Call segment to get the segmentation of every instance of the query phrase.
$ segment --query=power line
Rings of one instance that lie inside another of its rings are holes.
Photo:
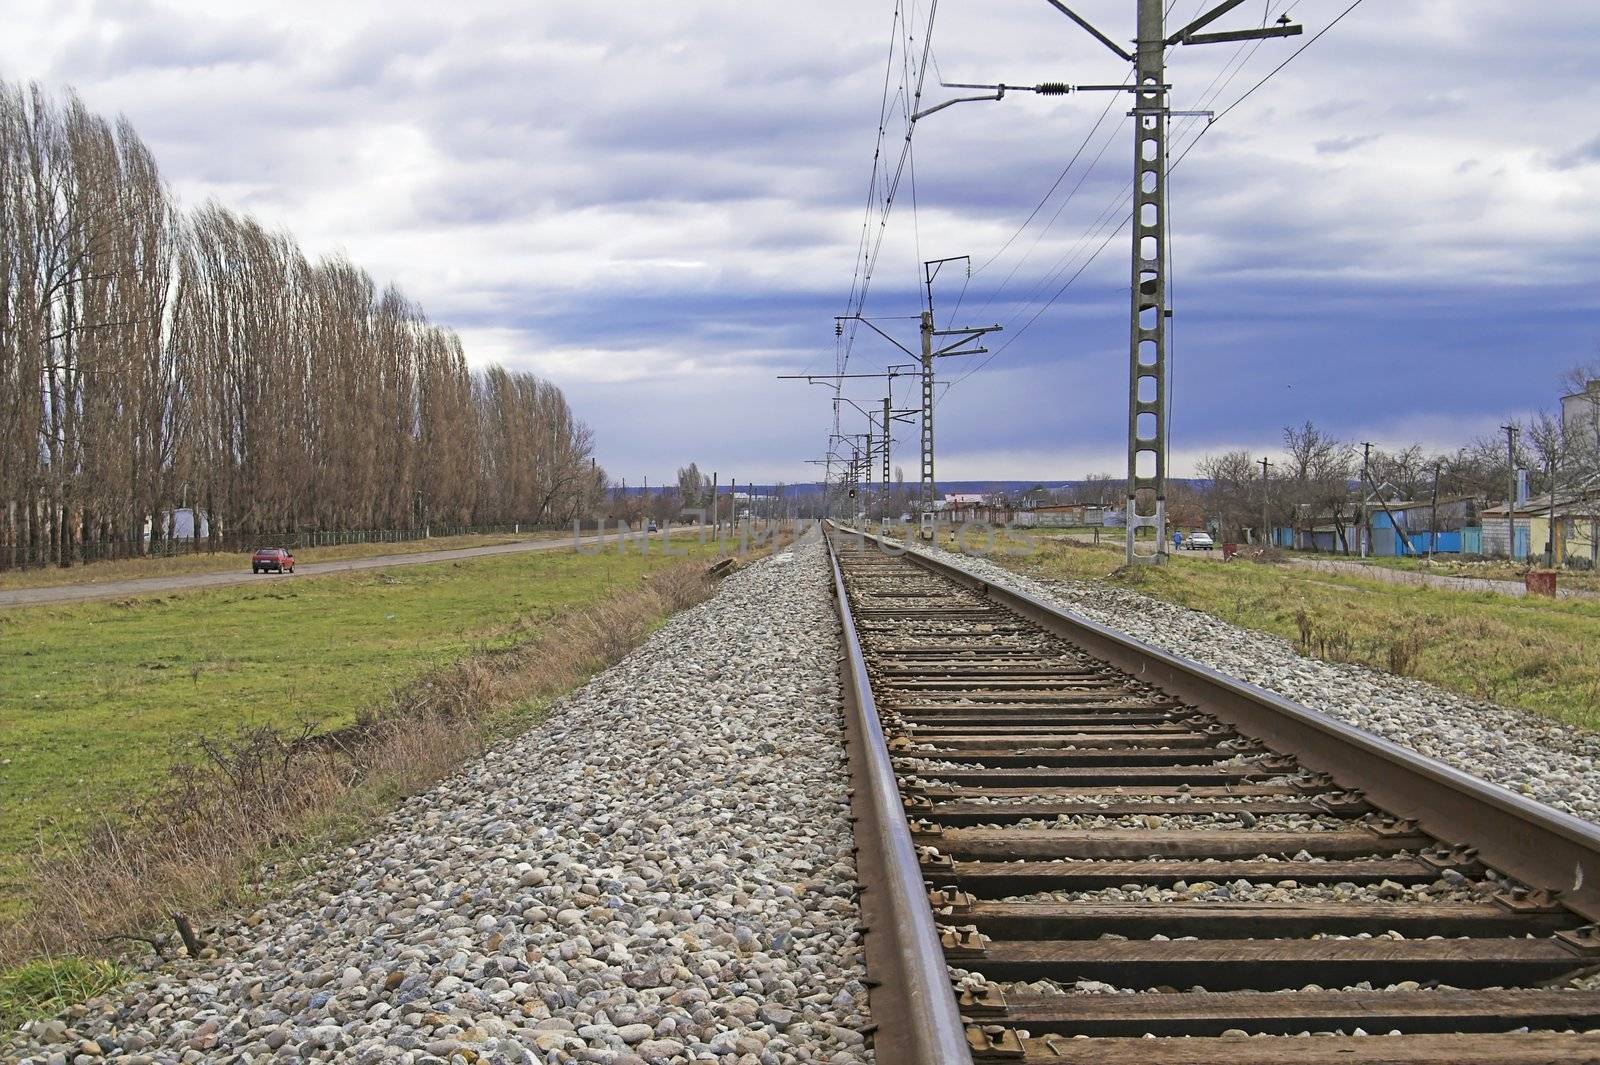
[[[973,274],[980,274],[1002,256],[1045,206],[1066,178],[1117,102],[1117,95],[1111,94],[1106,107],[1050,187],[1026,218],[994,254],[974,269]],[[1122,83],[1127,86],[1131,78],[1130,74]]]
[[[1051,306],[1060,299],[1131,220],[1132,214],[1131,210],[1114,230],[1109,232],[1089,257],[1047,301],[1020,328],[1012,330],[1008,322],[1008,338],[983,360],[952,381],[949,387],[952,388],[985,367],[1012,344]],[[1364,0],[1354,0],[1342,12],[1270,71],[1249,89],[1220,112],[1191,139],[1168,167],[1168,174],[1177,167],[1210,128],[1245,101],[1249,97],[1358,7]],[[1219,95],[1249,61],[1255,52],[1253,47],[1245,60],[1216,91]],[[1225,72],[1235,61],[1245,48],[1241,47],[1223,68]],[[1099,222],[1092,224],[1085,236],[1091,238],[1099,226]],[[1026,309],[1026,305],[1009,321],[1014,322]],[[1120,202],[1126,195],[1125,188],[1115,202]],[[1075,250],[1066,257],[1069,262]],[[1059,271],[1054,271],[1052,276],[1060,276]],[[1212,84],[1222,75],[1220,71]],[[1292,2],[1288,9],[1292,10]],[[1084,238],[1080,238],[1080,246]]]
[[[1313,45],[1342,20],[1360,6],[1363,0],[1354,0],[1341,13],[1275,67],[1265,76],[1216,116],[1185,149],[1183,153],[1173,162],[1172,167],[1176,167],[1207,131],[1235,109],[1299,56]]]
[[[1125,200],[1132,185],[1129,181],[1112,201],[1096,215],[1088,228],[1041,278],[1035,282],[1020,302],[1022,308],[1013,314],[1013,322],[1048,288],[1053,277],[1057,277],[1066,270],[1077,253],[1098,232],[1106,216]],[[1114,130],[1102,144],[1099,152],[1089,165],[1068,197],[1062,203],[1048,225],[1037,235],[1028,255],[1042,240],[1044,235],[1060,216],[1072,198],[1094,172],[1115,137]],[[993,305],[1029,256],[1025,255],[984,303],[984,309]]]
[[[874,208],[878,202],[878,182],[883,160],[883,148],[890,103],[889,92],[896,48],[898,43],[901,8],[897,0],[892,17],[888,53],[886,57],[876,138],[863,216],[862,229],[853,266],[853,273],[846,307],[854,305],[858,288],[862,283],[863,266],[866,261]],[[842,338],[836,342],[836,371],[842,371],[842,349],[844,345]],[[814,355],[804,368],[808,372],[817,360]]]
[[[1325,27],[1314,35],[1275,67],[1269,73],[1220,113],[1216,117],[1213,123],[1220,120],[1241,104],[1273,77],[1319,40],[1347,16],[1360,6],[1363,0],[1354,0],[1351,4]]]
[[[865,237],[871,244],[858,262],[857,281],[853,281],[846,316],[857,315],[864,310],[871,282],[887,231],[887,224],[900,184],[912,162],[912,141],[915,124],[915,100],[920,97],[927,68],[937,4],[935,0],[930,7],[924,35],[924,47],[921,62],[912,63],[910,46],[900,44],[902,27],[906,32],[906,41],[911,42],[910,20],[903,2],[897,2],[891,29],[891,50],[886,71],[886,84],[893,67],[896,50],[900,53],[902,72],[901,87],[892,100],[887,100],[887,83],[884,92],[887,103],[881,108],[878,143],[874,158],[873,184],[874,200],[869,202],[865,227],[870,235],[873,205],[881,204],[877,235]],[[896,105],[900,106],[904,122],[904,139],[892,175],[880,163],[888,127],[888,110]],[[857,330],[853,323],[843,339],[842,348],[836,358],[836,368],[840,373],[846,368]],[[883,181],[881,196],[877,196],[880,177]],[[915,69],[915,88],[911,87]]]
[[[1054,267],[1044,275],[1043,279],[1034,285],[1022,302],[1022,307],[1010,321],[1014,322],[1040,294],[1048,288],[1051,277],[1059,277],[1067,268],[1077,253],[1087,242],[1092,240],[1103,224],[1106,215],[1115,209],[1117,205],[1126,200],[1132,189],[1133,182],[1129,181],[1107,207],[1097,216],[1083,236],[1079,238],[1064,256],[1058,261],[1058,265]],[[1223,91],[1244,68],[1254,56],[1256,50],[1264,41],[1258,40],[1253,43],[1243,43],[1239,47],[1213,78],[1201,95],[1201,106],[1203,107]],[[1074,193],[1085,182],[1115,137],[1113,136],[1107,138],[1095,160],[1090,164],[1090,168],[1080,180],[1078,185],[1074,189]],[[1002,283],[993,293],[985,305],[985,309],[994,302],[1004,290],[1005,286],[1015,274],[1027,257],[1025,256]],[[1249,53],[1220,86],[1217,83],[1224,73],[1237,62],[1248,48]],[[1194,119],[1190,119],[1188,123],[1178,130],[1176,136],[1181,137],[1189,131],[1192,127]],[[1051,221],[1052,225],[1066,205],[1065,200]],[[1041,232],[1034,242],[1035,247],[1043,239],[1044,231]],[[1093,253],[1097,256],[1104,246],[1103,244]],[[1016,337],[1015,333],[1008,339],[1007,344],[1013,341]],[[1058,298],[1062,294],[1058,292],[1051,302]],[[1124,79],[1123,85],[1128,84],[1128,79]],[[1170,16],[1171,8],[1170,4],[1167,12]],[[1267,14],[1270,19],[1270,6]],[[1269,6],[1274,0],[1268,0]],[[1115,104],[1115,97],[1111,103]],[[1292,11],[1292,2],[1289,6]],[[1073,275],[1075,280],[1078,275]],[[1049,229],[1047,224],[1045,231]],[[1268,19],[1264,19],[1264,24]],[[1203,7],[1204,3],[1199,6]]]

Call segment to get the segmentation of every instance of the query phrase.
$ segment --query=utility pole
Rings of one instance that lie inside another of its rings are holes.
[[[1135,70],[1134,84],[1067,85],[1056,81],[1032,87],[954,83],[948,87],[993,90],[993,95],[958,97],[912,113],[913,122],[957,103],[1002,100],[1010,89],[1055,96],[1086,92],[1132,92],[1134,101],[1135,145],[1129,406],[1128,468],[1125,530],[1127,563],[1161,563],[1167,559],[1165,500],[1168,457],[1168,323],[1167,236],[1168,232],[1167,127],[1171,116],[1211,116],[1211,112],[1173,112],[1168,104],[1171,87],[1166,81],[1165,50],[1172,46],[1229,43],[1300,35],[1304,28],[1283,15],[1274,26],[1200,33],[1246,0],[1223,0],[1168,36],[1162,0],[1136,0],[1137,41],[1131,53],[1060,0],[1046,1]],[[931,278],[929,307],[924,317],[924,506],[931,506],[932,476],[931,371],[927,370],[928,332],[931,328]],[[1153,529],[1152,549],[1139,550],[1139,530]],[[1153,503],[1147,511],[1138,509],[1141,492]],[[1149,471],[1141,473],[1141,458]]]
[[[933,317],[931,308],[921,313],[921,429],[920,434],[921,454],[920,494],[922,514],[933,513],[935,492],[934,469],[934,426]]]
[[[1371,535],[1370,518],[1370,503],[1375,497],[1389,521],[1389,527],[1393,533],[1397,542],[1396,553],[1409,556],[1415,553],[1410,539],[1402,522],[1397,518],[1387,502],[1380,496],[1379,486],[1372,477],[1370,471],[1370,451],[1374,444],[1363,442],[1364,453],[1362,490],[1363,494],[1362,510],[1365,534],[1370,539]],[[1362,557],[1366,556],[1366,548],[1363,544]]]
[[[934,359],[959,355],[982,354],[988,350],[983,347],[967,347],[985,334],[1002,330],[1001,325],[943,330],[935,329],[933,289],[934,282],[944,264],[965,260],[971,262],[967,255],[926,261],[923,265],[926,304],[921,316],[921,366],[922,404],[921,447],[921,493],[923,514],[933,513],[936,489],[934,471]],[[955,337],[954,342],[939,348],[934,340],[941,337]]]
[[[1274,465],[1264,456],[1259,462],[1263,471],[1262,532],[1263,538],[1267,546],[1271,546],[1271,533],[1269,517],[1268,492],[1269,481],[1268,476],[1268,469]]]
[[[842,316],[835,321],[854,320],[864,324],[914,359],[921,378],[921,466],[920,503],[922,514],[932,514],[936,489],[934,465],[934,363],[939,358],[987,353],[987,347],[970,346],[985,334],[1002,330],[1002,325],[957,328],[942,330],[935,328],[933,306],[933,283],[943,265],[969,257],[958,256],[923,262],[926,304],[920,315],[920,353],[912,351],[880,328],[870,319],[861,315]],[[892,369],[888,374],[843,375],[848,376],[887,376],[891,378],[898,375]],[[939,338],[955,338],[945,344]]]
[[[1515,561],[1515,513],[1517,490],[1516,455],[1516,440],[1520,430],[1515,424],[1508,424],[1500,428],[1507,434],[1508,456],[1508,492],[1507,503],[1508,559]]]
[[[711,493],[711,516],[713,528],[719,528],[718,511],[718,496],[717,491],[718,473],[714,471],[713,478],[713,483]]]
[[[1431,562],[1435,551],[1438,534],[1437,519],[1437,510],[1441,467],[1442,463],[1437,461],[1434,465],[1434,472],[1432,488],[1432,499],[1430,513],[1430,533],[1428,557]]]
[[[1163,0],[1138,0],[1136,60],[1134,191],[1127,498],[1125,514],[1126,564],[1164,562],[1167,554],[1165,502],[1168,451],[1166,398],[1168,323],[1166,234],[1168,101],[1165,85],[1165,41]],[[1154,550],[1141,553],[1137,540],[1139,529],[1153,530]],[[1139,512],[1138,497],[1141,491],[1154,497],[1148,513]],[[1140,474],[1143,456],[1149,473]]]
[[[1369,442],[1362,442],[1363,450],[1363,461],[1361,485],[1360,527],[1358,531],[1358,557],[1363,558],[1367,556],[1370,533],[1369,504],[1370,500],[1368,485],[1370,480],[1369,470],[1371,449],[1373,444]]]
[[[1547,527],[1546,564],[1548,568],[1554,569],[1557,563],[1557,548],[1556,483],[1557,463],[1560,456],[1552,448],[1547,463],[1549,495],[1549,506]]]
[[[1165,509],[1168,456],[1168,321],[1167,234],[1170,229],[1168,218],[1167,141],[1171,86],[1166,82],[1165,51],[1170,46],[1236,42],[1302,34],[1303,28],[1282,17],[1276,25],[1235,31],[1199,32],[1243,4],[1245,0],[1223,0],[1169,36],[1165,30],[1164,0],[1136,0],[1137,40],[1132,54],[1060,0],[1046,1],[1124,61],[1135,64],[1134,85],[1050,86],[1052,96],[1065,91],[1132,91],[1135,134],[1131,296],[1128,463],[1125,533],[1127,563],[1162,563],[1168,556]],[[1153,530],[1154,544],[1141,551],[1138,532],[1145,529]],[[1139,510],[1141,493],[1149,502],[1148,510]],[[994,99],[1002,98],[1006,87],[1000,86]]]
[[[882,466],[882,483],[886,492],[891,479],[891,451],[892,433],[890,428],[892,416],[892,395],[886,395],[883,404],[882,424],[884,428],[883,439]]]

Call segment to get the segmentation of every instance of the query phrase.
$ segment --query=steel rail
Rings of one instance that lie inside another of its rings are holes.
[[[853,787],[852,796],[863,929],[874,1031],[874,1057],[878,1065],[971,1065],[973,1060],[881,725],[846,588],[831,536],[825,536],[833,577],[833,590],[842,630],[841,670],[846,710],[846,735]]]
[[[1530,886],[1559,891],[1562,904],[1591,921],[1600,921],[1600,827],[1522,796],[1249,683],[1171,653],[1031,595],[995,584],[953,563],[856,530],[849,532],[989,598],[1152,686],[1201,707],[1276,750],[1296,757],[1307,768],[1324,772],[1348,790],[1359,790],[1373,803],[1402,818],[1414,819],[1423,831],[1451,843],[1473,847],[1484,861]]]

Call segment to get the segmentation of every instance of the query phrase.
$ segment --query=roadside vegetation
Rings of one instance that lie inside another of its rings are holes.
[[[1304,569],[1283,562],[1219,561],[1176,557],[1167,566],[1124,569],[1120,544],[1091,545],[1072,538],[1012,538],[1002,532],[991,560],[1037,579],[1099,581],[1210,614],[1232,624],[1278,635],[1293,642],[1302,653],[1333,661],[1353,662],[1427,681],[1461,694],[1527,709],[1565,723],[1591,729],[1600,728],[1600,601],[1509,598],[1495,593],[1466,593],[1398,585]],[[1020,553],[1007,556],[1008,545]]]
[[[0,640],[17,652],[0,659],[0,878],[11,905],[0,914],[0,982],[0,1003],[28,964],[144,941],[167,950],[176,913],[205,914],[268,890],[257,875],[267,858],[291,876],[321,843],[352,836],[400,798],[426,788],[496,738],[536,724],[552,701],[634,647],[668,615],[709,595],[706,562],[720,554],[716,545],[685,541],[686,556],[555,553],[518,555],[115,602],[19,609],[0,614]]]
[[[129,970],[112,961],[69,956],[56,959],[34,961],[0,974],[0,1039],[23,1022],[34,1017],[51,1015],[74,1003],[81,1002],[111,990],[129,978]]]

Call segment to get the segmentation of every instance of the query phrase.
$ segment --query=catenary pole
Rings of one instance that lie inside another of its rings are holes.
[[[882,481],[886,489],[891,479],[891,447],[892,435],[889,428],[891,423],[892,415],[892,396],[886,395],[883,404],[883,419],[884,433],[882,461]]]
[[[1162,0],[1138,0],[1134,109],[1135,149],[1127,491],[1125,526],[1126,563],[1160,563],[1166,560],[1167,382],[1168,309],[1167,304],[1167,148],[1168,100],[1165,79],[1165,17]],[[1153,530],[1154,543],[1143,551],[1137,534],[1143,529]],[[1147,510],[1140,510],[1140,498],[1147,500]]]
[[[921,430],[920,434],[921,454],[920,490],[921,494],[921,513],[926,514],[933,512],[935,491],[934,470],[934,399],[933,318],[931,310],[921,312]]]
[[[1169,558],[1166,534],[1166,496],[1169,450],[1169,299],[1167,237],[1169,233],[1167,139],[1170,108],[1165,59],[1167,47],[1222,43],[1299,35],[1303,28],[1284,18],[1275,27],[1203,33],[1199,32],[1240,6],[1244,0],[1222,0],[1168,36],[1163,0],[1136,0],[1137,30],[1134,53],[1128,51],[1061,0],[1046,1],[1124,61],[1134,63],[1133,110],[1135,137],[1131,301],[1128,458],[1125,524],[1126,562],[1159,564]],[[1107,88],[1120,91],[1120,86],[1080,86],[1078,90]],[[1153,541],[1139,539],[1141,530],[1152,530]]]

